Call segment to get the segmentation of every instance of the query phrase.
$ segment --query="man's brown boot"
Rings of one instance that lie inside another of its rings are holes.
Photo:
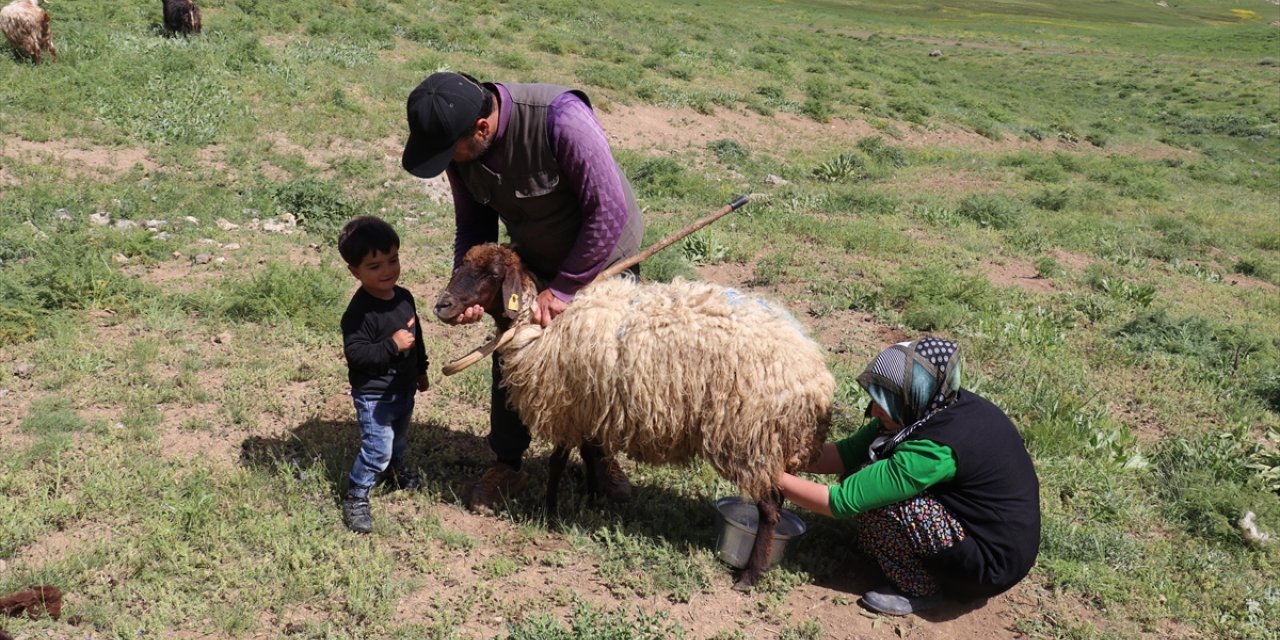
[[[496,512],[497,508],[522,490],[527,482],[528,478],[527,474],[501,462],[495,462],[484,474],[477,484],[472,487],[467,503],[469,508],[480,513],[492,514]]]
[[[588,479],[588,486],[602,494],[610,501],[616,503],[624,503],[629,501],[632,495],[632,487],[627,477],[614,456],[590,453],[585,450],[581,450],[582,456]]]

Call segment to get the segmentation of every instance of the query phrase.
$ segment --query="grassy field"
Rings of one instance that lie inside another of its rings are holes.
[[[39,583],[58,585],[68,596],[61,620],[0,619],[15,638],[195,638],[199,637],[619,639],[626,638],[1280,638],[1280,239],[1280,7],[1273,2],[926,2],[597,0],[203,1],[205,34],[189,39],[162,37],[159,2],[50,4],[59,63],[34,67],[0,50],[0,596]],[[1044,529],[1040,560],[1025,584],[978,609],[899,621],[874,617],[853,604],[876,579],[866,561],[846,551],[848,528],[813,516],[793,555],[747,597],[730,592],[730,571],[713,558],[712,500],[734,491],[705,465],[674,469],[626,463],[638,493],[620,509],[582,499],[580,482],[568,481],[558,530],[540,511],[547,447],[530,451],[531,490],[496,519],[466,513],[459,497],[487,465],[488,368],[444,379],[437,366],[481,343],[487,327],[425,326],[433,389],[419,398],[411,456],[429,483],[424,493],[374,496],[375,533],[359,538],[343,530],[336,498],[358,445],[336,324],[354,285],[333,248],[335,231],[351,215],[379,213],[401,230],[405,285],[427,302],[443,287],[451,265],[452,207],[399,168],[405,96],[426,74],[446,68],[497,80],[558,82],[587,90],[646,211],[650,243],[747,191],[766,196],[645,263],[647,279],[706,278],[785,302],[827,349],[838,384],[837,435],[856,429],[865,401],[853,378],[885,343],[934,332],[967,348],[967,385],[1000,403],[1023,431],[1041,476]],[[1270,542],[1251,542],[1237,522],[1250,511]]]

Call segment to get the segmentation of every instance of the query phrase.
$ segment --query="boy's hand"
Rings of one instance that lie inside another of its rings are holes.
[[[467,308],[460,314],[447,322],[454,325],[460,325],[473,323],[483,318],[485,314],[483,306],[477,304]]]
[[[392,338],[397,347],[400,352],[406,351],[413,347],[416,341],[415,336],[412,330],[416,320],[416,316],[412,316],[408,321],[405,329],[398,330],[393,334]]]
[[[418,377],[417,384],[417,390],[421,392],[426,392],[429,388],[429,383],[428,378],[426,374],[423,374]]]

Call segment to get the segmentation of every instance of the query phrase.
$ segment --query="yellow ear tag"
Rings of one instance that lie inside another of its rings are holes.
[[[512,293],[510,297],[507,305],[509,310],[515,311],[519,311],[519,299],[517,293]]]

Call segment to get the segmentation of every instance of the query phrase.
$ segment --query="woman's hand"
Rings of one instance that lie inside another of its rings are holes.
[[[828,516],[832,515],[829,503],[829,488],[825,485],[810,481],[784,472],[777,481],[777,485],[785,497],[800,506],[812,512]]]

